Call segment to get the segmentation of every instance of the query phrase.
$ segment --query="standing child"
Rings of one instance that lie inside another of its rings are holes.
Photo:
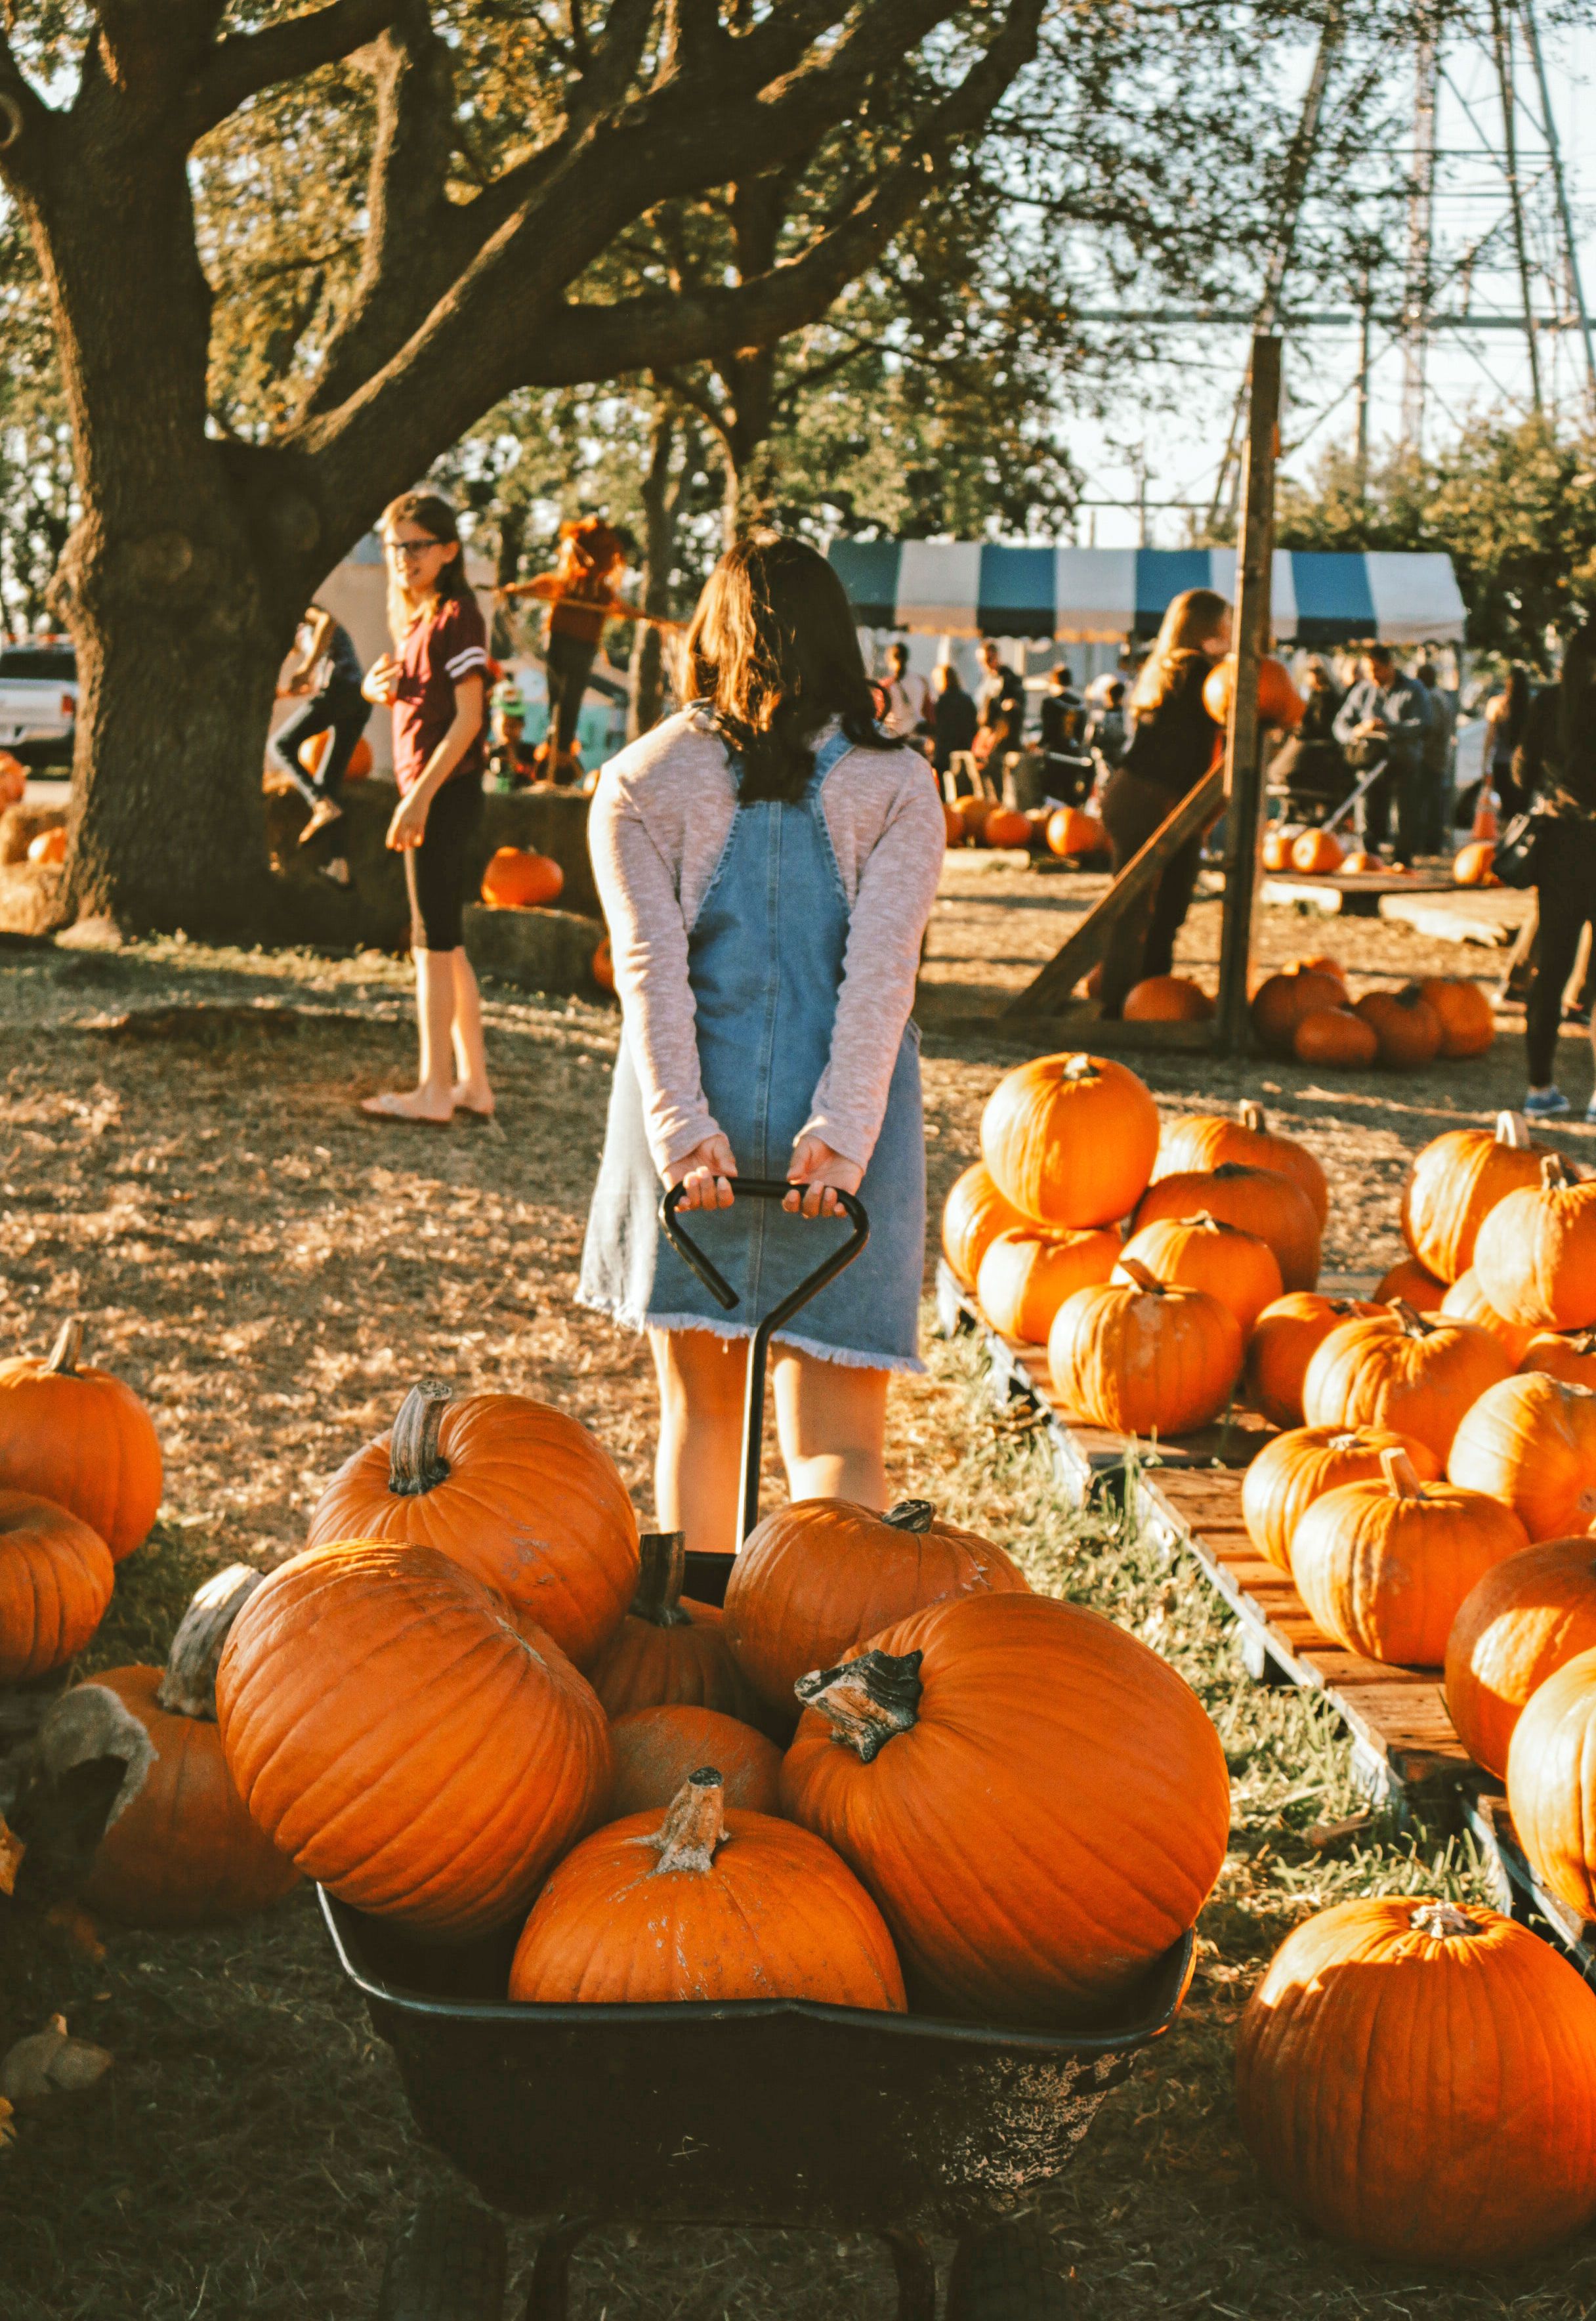
[[[685,643],[688,706],[630,747],[603,769],[594,800],[589,840],[611,938],[624,1028],[584,1259],[580,1301],[648,1332],[662,1398],[655,1520],[700,1550],[735,1548],[747,1347],[755,1322],[820,1261],[833,1238],[735,1191],[739,1170],[791,1181],[785,1208],[808,1219],[837,1215],[836,1191],[859,1192],[871,1221],[866,1249],[771,1343],[779,1441],[793,1497],[837,1496],[884,1506],[885,1388],[892,1370],[918,1370],[918,1312],[924,1258],[925,1195],[918,1034],[911,1018],[919,951],[946,847],[943,812],[922,758],[878,730],[848,597],[825,560],[795,540],[746,540],[723,557],[703,594]],[[659,1233],[656,1213],[662,1188],[681,1183],[703,1246],[743,1297],[742,1314],[730,1320]]]
[[[403,852],[410,902],[420,1029],[420,1070],[414,1089],[367,1097],[361,1109],[378,1119],[446,1124],[458,1108],[484,1119],[492,1114],[477,988],[462,943],[469,851],[483,814],[484,704],[487,657],[485,625],[466,578],[457,521],[450,505],[435,495],[413,491],[391,503],[380,523],[388,566],[388,620],[394,650],[380,656],[363,680],[367,697],[393,708],[394,773],[402,794],[387,833],[387,847]]]

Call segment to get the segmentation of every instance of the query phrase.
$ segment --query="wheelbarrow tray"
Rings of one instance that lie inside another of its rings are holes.
[[[1117,2022],[1090,2030],[1015,2030],[799,2001],[552,2006],[469,1994],[503,1990],[512,1938],[458,1952],[419,1944],[390,1923],[365,1916],[322,1891],[321,1904],[342,1967],[364,1996],[373,2027],[393,2050],[416,2126],[498,2208],[528,2216],[822,2227],[959,2230],[1010,2213],[1066,2165],[1106,2091],[1127,2078],[1132,2055],[1171,2026],[1192,1977],[1194,1939],[1189,1933],[1152,1966]]]

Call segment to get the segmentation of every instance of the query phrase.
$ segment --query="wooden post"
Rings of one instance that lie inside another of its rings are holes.
[[[1275,335],[1258,334],[1252,343],[1248,423],[1238,554],[1238,595],[1234,620],[1236,669],[1226,746],[1226,869],[1217,1029],[1220,1052],[1234,1055],[1246,1051],[1248,1031],[1247,982],[1263,793],[1257,669],[1269,642],[1275,466],[1282,372],[1282,341]]]

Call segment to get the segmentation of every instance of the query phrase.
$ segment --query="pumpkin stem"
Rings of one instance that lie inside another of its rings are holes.
[[[1432,1317],[1423,1315],[1407,1300],[1399,1297],[1387,1301],[1388,1307],[1395,1315],[1401,1326],[1403,1333],[1410,1337],[1422,1337],[1428,1334],[1437,1324]]]
[[[1096,1062],[1089,1053],[1081,1052],[1070,1056],[1064,1065],[1060,1077],[1066,1080],[1076,1081],[1099,1076]]]
[[[1141,1260],[1131,1257],[1120,1259],[1118,1270],[1129,1278],[1138,1289],[1161,1297],[1165,1294],[1164,1287]]]
[[[1508,1109],[1498,1114],[1495,1131],[1495,1142],[1518,1151],[1531,1150],[1533,1141],[1528,1121],[1522,1114]]]
[[[1252,1100],[1245,1100],[1238,1106],[1238,1116],[1241,1126],[1255,1133],[1266,1133],[1266,1116],[1261,1105]]]
[[[1410,1924],[1414,1931],[1435,1940],[1477,1937],[1483,1930],[1454,1903],[1436,1900],[1419,1904],[1411,1914]]]
[[[83,1319],[74,1316],[64,1322],[55,1341],[45,1366],[48,1374],[70,1376],[76,1373],[81,1354],[84,1334]]]
[[[685,1532],[643,1534],[639,1540],[640,1579],[629,1612],[656,1626],[666,1629],[691,1625],[691,1615],[679,1607],[685,1576]]]
[[[1567,1189],[1577,1182],[1563,1155],[1553,1153],[1542,1159],[1540,1170],[1540,1180],[1543,1189]]]
[[[934,1504],[929,1500],[911,1498],[899,1503],[890,1509],[881,1520],[896,1529],[907,1533],[923,1534],[929,1531],[935,1516]]]
[[[719,1770],[710,1766],[693,1772],[676,1795],[656,1835],[648,1841],[659,1851],[655,1874],[681,1870],[704,1875],[712,1868],[714,1852],[726,1835],[722,1779]]]
[[[919,1672],[923,1656],[920,1650],[897,1657],[875,1649],[833,1669],[811,1672],[796,1681],[793,1691],[804,1707],[817,1708],[833,1726],[832,1739],[853,1750],[862,1761],[869,1764],[893,1736],[914,1726],[922,1690]]]
[[[442,1413],[453,1396],[453,1389],[442,1381],[429,1379],[418,1382],[405,1396],[391,1429],[388,1490],[397,1496],[423,1496],[449,1477],[450,1467],[437,1448]]]
[[[156,1696],[158,1705],[166,1711],[203,1721],[215,1721],[215,1682],[220,1658],[236,1617],[265,1577],[261,1572],[243,1564],[234,1564],[213,1575],[195,1592],[177,1627]]]
[[[1393,1449],[1383,1452],[1381,1457],[1382,1473],[1389,1488],[1403,1498],[1419,1498],[1424,1496],[1423,1486],[1407,1452],[1401,1450]]]

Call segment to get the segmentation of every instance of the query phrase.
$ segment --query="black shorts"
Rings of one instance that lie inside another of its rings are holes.
[[[431,802],[421,846],[404,851],[405,874],[411,910],[411,948],[442,953],[461,948],[463,941],[463,910],[467,897],[467,860],[485,808],[479,772],[470,772],[446,781]]]

